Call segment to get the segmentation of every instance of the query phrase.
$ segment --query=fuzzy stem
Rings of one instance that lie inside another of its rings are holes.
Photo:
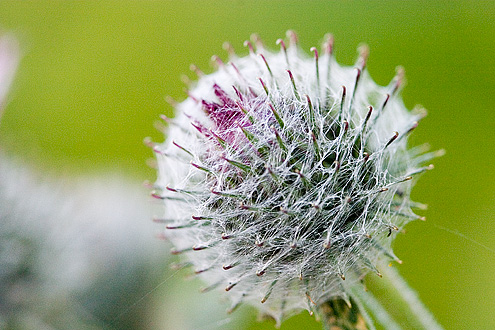
[[[330,300],[323,303],[318,306],[318,312],[322,320],[322,323],[325,330],[372,330],[366,320],[367,318],[362,313],[357,303],[351,299],[351,307],[344,299],[338,298]]]
[[[424,329],[433,330],[443,330],[442,326],[437,322],[432,314],[420,300],[417,293],[410,287],[400,275],[397,270],[391,267],[382,267],[383,277],[387,279],[409,308],[411,313],[415,318],[419,325],[421,325]]]
[[[360,286],[351,288],[353,296],[356,300],[361,301],[364,306],[363,311],[365,307],[376,319],[378,323],[382,325],[385,329],[390,330],[402,330],[402,328],[393,320],[391,316],[388,312],[372,294],[363,287]]]

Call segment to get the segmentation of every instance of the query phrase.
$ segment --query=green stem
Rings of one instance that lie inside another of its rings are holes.
[[[367,281],[371,286],[371,292],[358,283],[348,287],[346,291],[351,298],[349,301],[341,298],[334,298],[319,305],[317,310],[325,330],[376,330],[375,325],[381,329],[390,330],[415,329],[436,330],[444,330],[421,301],[415,291],[411,289],[400,275],[396,269],[381,263],[380,267],[383,278],[370,277]]]
[[[375,318],[378,324],[382,325],[384,329],[391,330],[402,330],[402,328],[396,323],[388,312],[376,298],[368,291],[364,288],[360,286],[359,287],[355,286],[351,290],[354,297],[364,305],[363,310],[365,309],[369,311]]]
[[[417,294],[400,275],[397,270],[392,267],[382,267],[383,277],[388,280],[388,281],[403,300],[409,306],[409,311],[416,320],[419,325],[425,329],[430,330],[443,330],[442,326],[436,321],[434,317],[424,304],[422,303]]]

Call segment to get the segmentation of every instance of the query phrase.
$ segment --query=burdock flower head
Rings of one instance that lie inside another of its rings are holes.
[[[424,115],[424,111],[411,112],[406,109],[399,94],[403,81],[403,70],[399,69],[389,86],[378,86],[366,71],[367,47],[361,47],[356,65],[349,67],[338,65],[333,56],[333,38],[327,35],[321,51],[311,47],[312,57],[298,47],[296,34],[288,31],[288,42],[279,39],[280,52],[266,50],[258,37],[246,43],[250,54],[239,58],[228,44],[229,62],[225,65],[217,56],[218,71],[205,75],[193,66],[200,79],[190,87],[186,101],[176,105],[177,115],[170,123],[166,143],[153,145],[158,158],[159,176],[153,196],[163,200],[166,216],[155,220],[167,224],[163,235],[175,245],[172,253],[186,255],[187,264],[208,284],[207,291],[218,287],[226,291],[233,309],[243,302],[247,302],[278,321],[300,309],[313,310],[327,302],[353,299],[350,288],[370,271],[379,274],[378,260],[389,259],[401,263],[391,250],[391,242],[406,223],[419,217],[410,209],[418,205],[410,200],[410,190],[417,175],[432,167],[422,165],[436,153],[424,153],[424,148],[407,148],[407,138]]]

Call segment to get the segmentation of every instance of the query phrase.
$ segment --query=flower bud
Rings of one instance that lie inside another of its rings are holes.
[[[349,288],[370,271],[380,274],[376,266],[379,258],[388,258],[400,262],[391,249],[391,242],[407,222],[418,218],[411,210],[410,192],[416,176],[429,168],[421,165],[436,154],[407,148],[407,138],[423,115],[407,111],[399,94],[404,80],[402,68],[388,86],[379,86],[371,79],[366,68],[368,49],[362,46],[356,64],[350,67],[338,65],[333,56],[333,37],[327,37],[321,51],[311,48],[313,56],[308,56],[297,44],[297,37],[291,31],[288,42],[279,39],[280,51],[275,52],[265,49],[257,37],[254,44],[247,42],[248,56],[238,57],[229,46],[230,60],[225,64],[215,57],[220,66],[216,72],[206,75],[194,67],[200,79],[191,85],[186,100],[175,105],[177,117],[169,122],[168,139],[156,146],[159,174],[153,195],[163,201],[166,227],[163,235],[175,245],[173,253],[184,254],[196,272],[209,286],[204,290],[223,288],[232,303],[231,311],[245,301],[279,321],[301,309],[312,310],[315,306],[336,298],[347,299]]]

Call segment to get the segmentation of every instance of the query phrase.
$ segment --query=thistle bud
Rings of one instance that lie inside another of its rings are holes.
[[[328,36],[320,51],[311,47],[312,57],[298,47],[296,34],[289,32],[287,41],[279,40],[280,52],[266,50],[258,37],[254,43],[245,42],[250,54],[240,58],[229,46],[230,60],[225,64],[216,57],[219,64],[216,72],[205,75],[195,67],[199,80],[191,85],[186,100],[175,105],[177,117],[169,122],[168,138],[163,144],[153,145],[156,152],[159,175],[153,196],[163,200],[166,228],[163,235],[175,245],[173,253],[185,255],[193,269],[208,285],[205,291],[218,288],[225,290],[234,310],[240,303],[249,303],[279,322],[302,309],[312,310],[332,300],[349,301],[350,289],[369,271],[379,274],[378,259],[388,258],[400,262],[391,249],[393,239],[409,221],[420,218],[410,209],[415,205],[409,197],[416,176],[428,169],[422,165],[436,155],[417,148],[407,148],[407,138],[423,115],[406,110],[399,93],[404,81],[402,68],[388,86],[379,86],[371,79],[366,68],[368,49],[362,46],[356,64],[350,67],[339,65],[333,57],[333,38]]]

